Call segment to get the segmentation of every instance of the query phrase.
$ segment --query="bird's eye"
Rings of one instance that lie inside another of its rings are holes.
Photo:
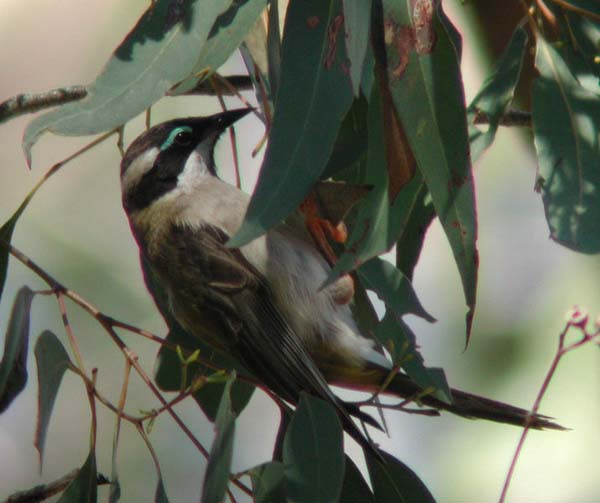
[[[174,138],[174,142],[176,145],[183,146],[188,146],[192,143],[193,139],[193,136],[191,132],[186,130],[182,130],[177,133]]]
[[[169,135],[163,143],[160,148],[161,151],[165,151],[172,147],[173,145],[183,147],[187,147],[193,144],[194,140],[194,136],[192,128],[188,126],[183,126],[175,128],[171,131]]]

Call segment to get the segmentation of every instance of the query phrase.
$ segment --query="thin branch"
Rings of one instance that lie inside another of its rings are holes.
[[[44,109],[67,103],[81,99],[88,95],[85,87],[80,85],[55,89],[40,93],[26,93],[17,95],[6,100],[0,104],[0,124],[9,120],[28,113],[34,113]]]
[[[562,358],[569,352],[593,341],[597,342],[600,337],[600,328],[597,327],[595,332],[589,334],[586,330],[586,326],[588,321],[588,315],[576,308],[572,312],[569,320],[559,336],[559,344],[555,355],[536,398],[533,407],[529,412],[526,419],[524,428],[522,432],[510,465],[502,490],[499,503],[505,503],[507,493],[517,462],[530,429],[531,422],[538,412],[543,398]],[[579,329],[582,333],[581,338],[568,345],[565,344],[567,334],[571,328]]]
[[[577,6],[567,1],[563,0],[549,0],[565,9],[576,13],[580,15],[588,17],[596,21],[600,21],[600,15],[586,9]]]
[[[85,98],[89,94],[85,86],[76,85],[51,90],[39,93],[26,93],[17,95],[6,100],[0,104],[0,124],[25,114],[38,112],[45,109],[72,102]],[[222,77],[228,81],[228,86],[220,86],[221,94],[232,95],[236,93],[232,89],[239,91],[252,89],[252,83],[250,77],[243,75],[235,75],[227,77]],[[195,88],[184,94],[189,95],[216,95],[215,91],[209,82],[202,81]]]
[[[532,116],[530,112],[514,109],[510,109],[503,115],[501,117],[499,121],[499,125],[510,127],[516,126],[517,127],[532,127]],[[484,111],[477,110],[473,122],[474,125],[488,124],[490,123],[490,119]]]

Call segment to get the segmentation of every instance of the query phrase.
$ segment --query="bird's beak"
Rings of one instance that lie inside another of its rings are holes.
[[[214,131],[218,134],[220,134],[234,123],[246,115],[254,109],[250,108],[244,108],[242,109],[229,110],[212,116],[209,118],[213,121],[213,125]]]

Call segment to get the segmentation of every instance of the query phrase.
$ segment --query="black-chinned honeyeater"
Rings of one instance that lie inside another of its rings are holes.
[[[317,249],[302,220],[293,216],[255,240],[237,249],[227,247],[226,243],[240,228],[249,203],[249,195],[217,177],[214,159],[215,143],[223,131],[248,113],[249,109],[229,111],[210,116],[175,119],[150,128],[130,145],[121,163],[122,200],[134,236],[144,258],[166,294],[171,314],[187,332],[235,358],[269,389],[285,401],[295,405],[303,391],[326,400],[335,408],[347,432],[364,445],[369,443],[350,417],[356,410],[335,396],[327,383],[376,392],[391,372],[392,364],[358,328],[348,304],[338,302],[340,283],[321,289],[331,268]],[[420,396],[423,391],[405,373],[398,373],[385,391],[406,398],[419,397],[420,404],[470,418],[480,418],[523,426],[528,420],[533,428],[561,428],[541,415],[529,418],[526,410],[458,390],[451,390],[452,402],[446,403],[431,395]]]

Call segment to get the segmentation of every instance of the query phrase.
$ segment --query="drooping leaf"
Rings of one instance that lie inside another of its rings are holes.
[[[340,172],[350,168],[364,156],[366,156],[368,141],[368,135],[367,116],[368,104],[365,98],[362,96],[354,100],[343,121],[334,144],[332,152],[327,164],[321,176],[322,179],[327,179],[331,177],[335,177]]]
[[[403,212],[404,224],[401,229],[400,234],[396,243],[396,267],[411,281],[417,263],[424,243],[426,232],[435,217],[435,211],[431,202],[426,185],[422,182],[422,178],[418,172],[414,179],[411,183],[418,184],[421,180],[421,185],[415,193],[415,197],[412,201],[412,205]],[[394,206],[398,205],[397,201]]]
[[[359,164],[354,173],[347,173],[349,182],[374,186],[371,191],[358,207],[352,222],[350,233],[344,252],[329,275],[328,282],[332,281],[340,275],[358,267],[364,262],[390,249],[402,233],[407,217],[423,182],[421,177],[415,177],[398,194],[392,207],[390,201],[383,116],[383,105],[378,87],[374,85],[368,111],[368,145],[366,161],[364,168]]]
[[[92,84],[86,86],[88,93],[85,99],[66,104],[35,119],[29,124],[24,134],[23,147],[29,164],[31,148],[43,132],[51,131],[56,134],[80,136],[99,133],[116,128],[142,112],[163,96],[174,85],[188,76],[195,64],[217,17],[229,7],[231,0],[192,0],[185,2],[175,2],[171,0],[158,0],[151,4],[133,29],[115,51],[105,67]]]
[[[201,50],[196,63],[190,71],[191,77],[187,78],[168,94],[175,95],[183,94],[196,87],[200,80],[209,74],[219,69],[239,46],[242,42],[267,4],[267,0],[230,0],[231,6],[217,18],[204,45]],[[203,73],[203,77],[197,76]]]
[[[340,497],[338,501],[345,503],[375,503],[374,496],[366,481],[364,479],[359,469],[350,457],[346,455],[345,458],[345,473]]]
[[[418,349],[416,337],[408,325],[389,308],[384,317],[374,331],[375,336],[381,345],[388,349],[394,362],[400,366],[413,381],[430,394],[447,403],[452,403],[450,390],[443,369],[435,367],[429,367],[425,366],[424,360]]]
[[[284,467],[282,462],[276,461],[272,461],[254,467],[250,472],[253,490],[253,495],[255,503],[287,503],[285,487]]]
[[[38,373],[38,416],[34,444],[39,454],[40,468],[42,465],[46,435],[54,404],[64,373],[72,364],[68,354],[57,336],[46,329],[38,338],[34,349]]]
[[[279,0],[269,0],[268,25],[267,41],[268,71],[268,80],[271,93],[272,103],[275,103],[281,79],[281,68],[282,50],[281,35],[279,17]]]
[[[403,125],[417,162],[418,169],[422,174],[451,247],[460,273],[468,309],[466,319],[468,343],[470,335],[476,299],[478,260],[476,246],[477,228],[473,181],[471,169],[462,78],[460,71],[460,41],[456,31],[442,11],[440,2],[425,0],[415,3],[408,1],[383,0],[383,19],[375,19],[375,28],[388,34],[383,40],[389,86],[398,115]]]
[[[366,454],[368,468],[372,484],[376,503],[435,503],[435,499],[424,483],[411,469],[399,460],[386,452],[380,451],[386,463],[383,463],[377,459],[370,453]]]
[[[169,503],[169,500],[165,490],[163,481],[161,477],[159,477],[157,484],[157,486],[155,492],[155,503]]]
[[[235,416],[232,410],[230,393],[232,384],[235,379],[235,371],[228,380],[218,410],[215,422],[215,427],[216,433],[211,448],[203,484],[202,495],[201,501],[207,503],[219,503],[224,500],[229,480],[235,430]]]
[[[345,55],[343,21],[341,10],[341,0],[308,0],[301,2],[291,2],[288,8],[282,44],[281,82],[276,99],[276,107],[269,142],[257,184],[242,227],[230,241],[228,246],[239,247],[257,237],[280,222],[299,206],[326,166],[342,121],[352,101],[352,91],[348,76],[344,71]]]
[[[318,398],[303,393],[286,434],[284,444],[284,469],[287,485],[288,500],[293,503],[330,503],[339,499],[344,473],[344,462],[342,429],[338,416],[328,404]]]
[[[586,253],[600,253],[600,172],[597,168],[600,157],[600,144],[597,138],[597,132],[600,126],[600,97],[579,85],[560,55],[541,35],[537,40],[536,57],[536,67],[540,73],[533,86],[533,119],[534,141],[539,163],[538,186],[541,192],[547,219],[552,239],[571,249]]]
[[[471,156],[473,163],[493,141],[501,118],[512,101],[515,89],[519,79],[528,38],[526,31],[520,25],[514,32],[508,45],[468,108],[468,118],[470,126]],[[484,113],[490,122],[488,128],[485,132],[473,124],[474,119],[479,113]]]
[[[365,0],[343,0],[344,22],[346,50],[350,64],[349,72],[355,97],[359,97],[360,87],[369,38],[371,7],[371,1]]]
[[[58,503],[97,503],[97,473],[95,453],[93,449],[89,454],[84,464],[76,477],[69,485],[58,501]]]
[[[31,289],[25,286],[18,291],[14,301],[4,340],[4,351],[0,365],[0,413],[4,412],[25,387],[27,380],[27,352],[29,339],[30,311],[34,293]]]
[[[401,317],[408,313],[417,315],[430,322],[436,321],[421,305],[412,286],[407,278],[391,263],[381,258],[377,257],[365,263],[357,270],[359,278],[366,288],[376,293],[381,300],[391,309],[392,309],[397,317]]]

